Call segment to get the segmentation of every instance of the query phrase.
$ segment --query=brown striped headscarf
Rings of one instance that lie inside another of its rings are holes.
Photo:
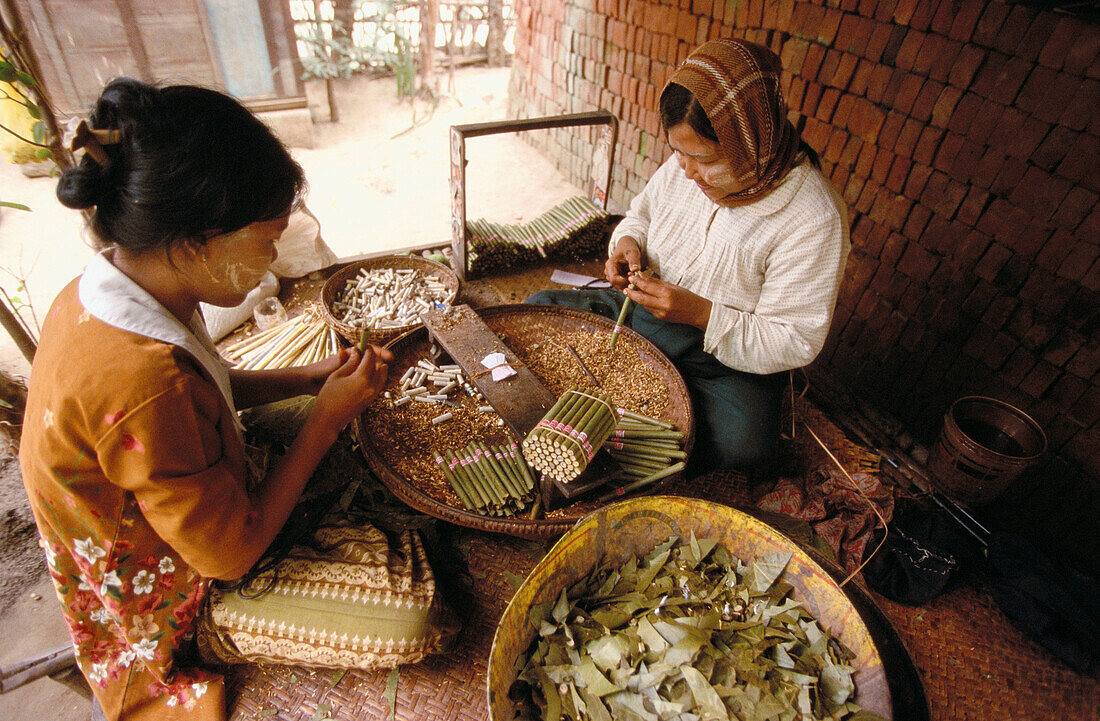
[[[719,201],[721,205],[742,205],[762,197],[782,181],[793,166],[800,143],[799,133],[787,119],[787,106],[780,89],[781,61],[769,48],[736,38],[707,41],[694,50],[671,76],[670,81],[686,88],[698,101],[715,131],[721,148],[737,176],[751,184],[746,189],[732,194]]]

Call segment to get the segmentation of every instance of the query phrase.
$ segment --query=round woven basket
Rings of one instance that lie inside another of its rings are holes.
[[[863,617],[833,578],[792,540],[760,520],[733,508],[702,500],[668,496],[652,496],[623,501],[592,512],[561,537],[520,586],[501,617],[491,648],[487,678],[487,697],[491,721],[513,720],[517,708],[509,693],[521,661],[539,630],[539,620],[531,617],[532,608],[547,602],[551,607],[563,591],[589,574],[601,562],[617,566],[636,556],[643,556],[668,537],[715,539],[745,563],[768,554],[791,554],[781,579],[793,586],[792,597],[799,602],[855,656],[852,662],[858,704],[886,718],[894,718],[894,705],[886,665]]]
[[[354,428],[362,452],[372,470],[396,497],[415,509],[448,522],[476,529],[531,539],[555,538],[566,532],[581,517],[604,504],[590,498],[581,498],[544,518],[492,517],[471,512],[460,505],[452,505],[425,492],[416,479],[407,477],[386,459],[387,441],[380,440],[379,426],[368,411],[359,417]],[[612,321],[588,312],[564,307],[519,304],[496,306],[480,310],[479,314],[493,332],[536,342],[544,340],[549,329],[610,333],[614,326]],[[658,348],[632,329],[624,328],[623,336],[635,344],[642,359],[661,375],[669,389],[669,406],[661,420],[669,421],[685,432],[683,450],[690,455],[694,440],[694,419],[688,390],[677,370]],[[421,327],[390,342],[387,346],[396,358],[390,365],[391,378],[395,378],[425,355],[430,344],[427,329]],[[676,473],[648,490],[653,490],[680,477]]]
[[[393,255],[352,262],[329,277],[322,287],[320,293],[321,315],[325,323],[351,344],[359,343],[360,329],[343,322],[333,314],[333,305],[337,297],[345,288],[348,280],[356,276],[364,269],[370,271],[389,268],[401,270],[412,269],[427,275],[433,275],[448,288],[448,303],[453,303],[458,294],[460,285],[457,275],[445,265],[422,257]],[[390,328],[368,329],[368,339],[371,343],[383,344],[423,324],[417,322],[403,326]]]

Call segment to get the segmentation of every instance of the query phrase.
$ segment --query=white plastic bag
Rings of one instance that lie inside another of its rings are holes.
[[[199,303],[206,323],[207,329],[213,341],[217,342],[247,320],[252,318],[254,308],[263,299],[277,295],[279,291],[279,279],[269,270],[263,276],[258,286],[250,291],[244,300],[240,305],[230,308],[215,306],[204,303]]]
[[[321,237],[319,221],[303,206],[291,214],[287,228],[276,243],[278,257],[271,267],[271,271],[281,278],[299,278],[336,263],[338,258]]]

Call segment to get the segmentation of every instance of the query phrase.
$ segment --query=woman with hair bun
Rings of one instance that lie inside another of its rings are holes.
[[[527,302],[576,306],[616,319],[627,298],[635,304],[630,326],[660,347],[679,369],[692,395],[696,424],[696,444],[688,470],[692,475],[716,468],[755,469],[772,457],[779,435],[780,401],[788,370],[808,364],[821,350],[829,327],[849,247],[848,230],[843,202],[819,169],[817,156],[787,119],[787,106],[780,93],[780,60],[768,48],[735,38],[706,42],[691,53],[672,76],[660,99],[661,121],[673,154],[655,173],[612,234],[605,271],[613,290],[539,291]]]
[[[250,372],[228,369],[206,332],[198,304],[238,305],[277,257],[274,246],[305,191],[304,173],[273,133],[237,101],[217,91],[191,86],[158,87],[121,78],[105,86],[82,134],[86,157],[59,180],[56,195],[66,207],[91,209],[90,229],[103,248],[79,277],[62,290],[49,311],[32,369],[20,455],[25,484],[80,666],[107,719],[224,719],[226,711],[222,676],[193,662],[196,621],[214,579],[237,579],[252,568],[284,525],[319,462],[345,426],[365,409],[384,384],[391,354],[382,348],[345,349],[324,361],[300,368]],[[265,474],[249,462],[236,409],[305,394],[317,397],[295,441]],[[440,637],[409,640],[410,650],[432,652]],[[432,634],[432,620],[418,617],[419,627]]]

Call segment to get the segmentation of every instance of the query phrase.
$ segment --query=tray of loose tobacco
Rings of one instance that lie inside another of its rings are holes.
[[[607,496],[653,490],[679,473],[671,471],[691,452],[694,425],[690,398],[682,378],[668,359],[646,339],[627,328],[613,347],[608,343],[615,324],[592,313],[552,306],[506,305],[480,309],[477,314],[493,334],[485,348],[463,348],[462,366],[433,343],[427,328],[415,329],[386,345],[395,355],[385,390],[359,419],[356,428],[361,448],[371,468],[398,498],[420,511],[460,525],[528,538],[549,538],[561,535],[583,516],[607,503]],[[540,502],[548,494],[533,468],[525,466],[517,424],[508,407],[508,394],[530,393],[530,387],[516,383],[525,375],[536,377],[546,394],[546,410],[569,391],[591,392],[617,407],[622,415],[617,430],[622,434],[592,456],[585,474],[608,482],[554,504]],[[506,363],[524,372],[503,379],[490,391],[490,368],[475,368],[470,360],[503,349]],[[649,443],[643,460],[622,455],[639,445],[638,438]],[[638,418],[660,424],[649,431]],[[673,450],[649,451],[660,444]]]
[[[900,643],[887,642],[887,654],[871,629],[883,622],[879,613],[870,623],[829,573],[799,546],[766,523],[734,509],[707,501],[665,496],[633,499],[607,506],[584,518],[557,542],[519,588],[500,620],[490,654],[487,689],[491,720],[556,719],[607,721],[614,719],[832,719],[854,721],[928,718],[927,704],[911,662]]]

